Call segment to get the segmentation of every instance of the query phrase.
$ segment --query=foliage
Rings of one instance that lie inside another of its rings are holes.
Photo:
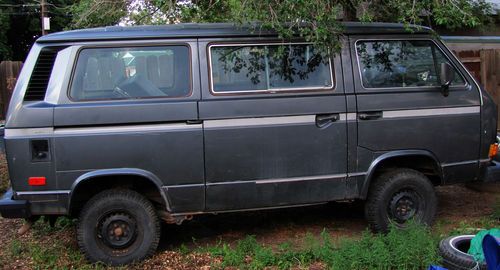
[[[127,7],[132,4],[132,0],[118,0],[114,1],[100,0],[82,0],[71,6],[71,12],[73,15],[71,23],[71,28],[83,28],[113,25],[117,24],[123,17],[127,15]]]
[[[73,28],[115,24],[123,16],[121,22],[132,25],[139,24],[159,24],[181,22],[235,22],[239,24],[253,25],[253,30],[272,29],[276,31],[282,39],[289,39],[297,35],[309,42],[315,43],[318,47],[331,51],[338,50],[340,43],[337,39],[342,32],[342,25],[339,21],[372,21],[397,22],[407,24],[424,24],[430,26],[440,26],[450,29],[455,29],[465,27],[477,27],[487,24],[491,19],[492,7],[483,0],[423,0],[419,1],[409,0],[374,0],[370,1],[352,0],[261,0],[248,1],[228,0],[148,0],[138,1],[124,0],[110,1],[114,4],[105,4],[106,0],[81,0],[74,10]],[[116,11],[111,17],[111,8]]]
[[[7,35],[7,31],[9,31],[10,27],[9,21],[9,17],[8,15],[4,13],[0,13],[0,61],[2,61],[2,59],[9,59],[11,56],[11,51],[8,42]]]
[[[252,30],[274,29],[283,40],[297,35],[309,42],[315,43],[318,48],[329,51],[337,51],[340,45],[338,38],[342,32],[341,21],[371,21],[398,22],[408,24],[422,24],[430,26],[437,26],[453,29],[468,27],[478,27],[488,24],[492,19],[491,6],[483,0],[373,0],[369,1],[355,0],[257,0],[250,1],[228,0],[63,0],[47,0],[48,13],[51,18],[51,32],[73,29],[123,24],[127,25],[158,24],[185,22],[234,22],[241,25],[251,25]],[[39,3],[28,0],[0,0],[0,60],[24,60],[32,44],[40,35],[41,28]]]
[[[325,229],[319,236],[309,234],[293,243],[289,242],[282,243],[273,248],[259,243],[255,236],[248,236],[233,245],[220,241],[217,245],[200,248],[193,251],[185,245],[181,245],[177,254],[166,251],[166,257],[161,257],[162,252],[153,260],[134,265],[126,266],[119,269],[143,269],[153,264],[167,260],[181,262],[185,265],[192,266],[197,256],[208,253],[214,269],[306,269],[311,265],[319,265],[332,269],[426,269],[429,264],[439,264],[440,259],[437,254],[438,241],[450,235],[470,232],[470,228],[479,226],[485,228],[492,226],[499,226],[499,221],[490,216],[480,221],[462,222],[457,226],[454,221],[448,220],[446,224],[439,224],[432,232],[427,228],[412,223],[405,231],[392,228],[387,235],[376,234],[366,231],[358,237],[332,238]],[[84,258],[73,241],[74,220],[66,218],[59,218],[52,229],[43,217],[33,225],[31,237],[14,238],[4,244],[6,253],[0,252],[0,266],[4,265],[6,269],[13,265],[17,265],[20,260],[30,259],[31,267],[39,269],[109,269],[105,266],[100,264],[89,264]],[[440,225],[452,225],[453,227],[441,231]]]
[[[41,21],[39,1],[23,0],[0,0],[0,61],[7,60],[24,60],[33,43],[41,34]],[[47,14],[51,19],[51,32],[61,31],[68,25],[71,20],[69,7],[76,2],[72,0],[47,0]]]
[[[224,268],[232,266],[241,269],[261,269],[265,267],[272,266],[287,270],[293,266],[306,266],[314,262],[320,261],[335,269],[423,269],[432,263],[436,263],[440,260],[436,250],[438,239],[426,228],[412,223],[407,229],[401,230],[393,227],[387,235],[375,234],[365,231],[360,239],[345,238],[335,244],[325,230],[318,240],[310,235],[306,237],[304,248],[295,250],[290,243],[282,243],[276,252],[270,248],[260,245],[253,236],[248,236],[238,242],[234,248],[225,243],[205,249],[214,256],[220,256],[223,262],[216,267]]]

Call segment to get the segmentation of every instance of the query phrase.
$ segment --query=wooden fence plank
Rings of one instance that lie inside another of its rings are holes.
[[[18,61],[4,61],[0,63],[0,118],[4,120],[8,109],[8,105],[17,80],[17,78],[21,70],[23,63]]]

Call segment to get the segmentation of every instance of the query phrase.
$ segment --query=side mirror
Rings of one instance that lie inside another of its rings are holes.
[[[440,70],[440,79],[441,89],[443,96],[447,97],[449,94],[449,87],[454,79],[455,72],[453,67],[448,63],[441,63]]]

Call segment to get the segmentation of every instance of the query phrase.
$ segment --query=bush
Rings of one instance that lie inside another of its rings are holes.
[[[430,264],[438,263],[439,259],[437,248],[438,239],[434,237],[427,228],[411,223],[408,228],[403,230],[392,228],[387,235],[377,234],[365,231],[360,239],[342,239],[335,245],[326,230],[321,235],[319,240],[311,235],[306,236],[304,248],[296,250],[288,243],[281,244],[276,251],[258,244],[254,236],[248,236],[244,239],[239,241],[233,249],[227,244],[218,245],[208,249],[211,254],[222,258],[221,268],[232,266],[241,269],[260,269],[271,266],[281,269],[288,269],[294,266],[302,267],[318,261],[325,263],[331,269],[426,269]]]
[[[337,250],[332,253],[332,257],[328,259],[328,264],[336,269],[426,269],[430,264],[437,263],[439,259],[437,248],[438,239],[431,235],[427,228],[412,224],[407,229],[403,230],[392,228],[387,235],[377,234],[373,234],[365,232],[360,240],[343,240],[339,245]]]

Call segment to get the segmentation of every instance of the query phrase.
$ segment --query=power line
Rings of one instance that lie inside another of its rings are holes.
[[[1,7],[38,7],[41,5],[37,4],[0,4]]]
[[[16,8],[33,7],[41,7],[41,4],[0,4],[0,7],[11,7]],[[45,5],[53,7],[57,9],[68,9],[72,6],[71,5],[65,6],[66,7],[60,6],[58,6],[51,3],[46,2]]]

